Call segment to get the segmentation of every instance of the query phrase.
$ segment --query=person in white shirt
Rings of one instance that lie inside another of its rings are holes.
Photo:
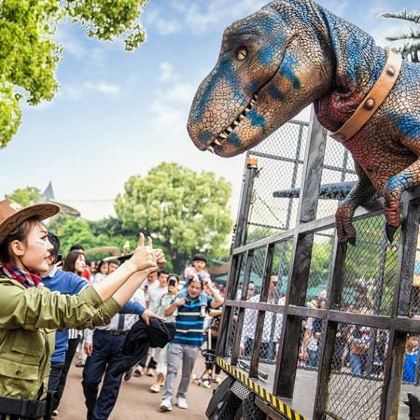
[[[149,320],[154,314],[138,303],[130,300],[121,309],[111,320],[107,326],[96,327],[94,331],[88,329],[85,338],[85,350],[89,357],[87,358],[83,373],[82,385],[87,409],[87,420],[107,420],[116,402],[123,374],[115,376],[111,374],[113,368],[121,363],[122,359],[122,348],[125,337],[132,325],[131,321],[125,319],[127,313],[137,314],[142,317],[148,325]],[[99,386],[102,381],[102,386],[99,392]],[[90,282],[95,284],[95,279]]]
[[[94,279],[95,281],[99,281],[103,279],[108,273],[108,262],[104,260],[101,260],[98,266],[98,268],[96,274],[94,275]]]
[[[145,282],[143,283],[141,287],[144,292],[145,296],[146,307],[148,308],[149,307],[150,299],[150,292],[154,289],[158,287],[159,287],[159,283],[157,279],[157,272],[153,272],[155,273],[150,273],[147,277]]]
[[[264,359],[268,361],[274,361],[276,353],[276,348],[281,334],[283,315],[267,311],[265,314],[262,337],[261,354],[261,359]],[[257,323],[258,311],[253,309],[246,309],[244,319],[240,343],[240,353],[242,356],[249,357],[252,355],[254,340]],[[269,293],[267,303],[282,305],[285,305],[285,297],[280,297],[277,291],[278,280],[277,275],[272,275],[270,279]],[[260,302],[260,296],[259,294],[252,297],[247,301],[251,302]]]
[[[158,270],[157,275],[158,287],[154,287],[149,290],[149,309],[153,312],[157,313],[160,303],[161,297],[168,292],[168,280],[169,272],[165,270]]]
[[[175,311],[171,316],[165,316],[164,312],[167,307],[172,304],[178,294],[179,278],[176,274],[170,274],[167,279],[168,283],[167,292],[160,297],[155,313],[159,316],[163,317],[166,321],[174,322],[178,311]],[[157,364],[156,371],[157,375],[155,384],[151,385],[150,391],[154,393],[158,393],[163,385],[167,371],[167,352],[169,343],[163,348],[155,348],[155,357]]]
[[[159,307],[160,298],[168,292],[167,284],[167,280],[170,273],[165,270],[157,270],[156,276],[152,282],[152,276],[150,276],[150,284],[148,284],[147,292],[146,297],[146,307],[152,311],[152,312],[156,313]],[[148,353],[146,375],[154,378],[157,364],[155,355],[156,349],[150,347]],[[135,369],[135,373],[137,377],[139,369]]]

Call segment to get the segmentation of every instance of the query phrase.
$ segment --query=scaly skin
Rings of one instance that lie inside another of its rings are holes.
[[[366,97],[381,73],[386,59],[386,51],[375,45],[373,38],[354,25],[336,16],[310,0],[278,0],[270,3],[258,12],[229,26],[224,32],[219,60],[209,76],[201,83],[193,102],[188,123],[188,131],[195,145],[202,150],[210,149],[222,157],[233,156],[256,145],[311,103],[315,104],[315,111],[320,123],[330,131],[335,131],[347,120]],[[420,65],[403,61],[400,74],[388,97],[370,120],[355,136],[343,144],[353,155],[360,180],[339,207],[336,216],[338,237],[341,242],[355,243],[355,232],[351,222],[356,208],[377,193],[384,196],[387,231],[391,240],[395,230],[400,224],[400,201],[402,192],[420,184],[420,101]]]

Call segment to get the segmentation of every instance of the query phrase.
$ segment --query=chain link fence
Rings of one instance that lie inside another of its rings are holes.
[[[321,190],[320,199],[318,203],[317,218],[323,218],[334,214],[337,208],[339,200],[342,200],[352,186],[347,183],[357,181],[357,176],[354,167],[354,161],[350,154],[342,145],[328,136],[327,140],[322,173],[321,184]],[[337,189],[331,184],[343,184]]]
[[[298,194],[290,194],[290,190],[299,188],[301,183],[304,153],[307,140],[308,124],[304,122],[293,121],[286,124],[274,133],[267,139],[248,152],[248,156],[254,156],[258,158],[259,176],[255,179],[249,218],[247,224],[247,244],[288,229],[293,228],[296,224],[296,218],[298,202]],[[286,190],[287,194],[284,198],[278,199],[272,194],[278,190]]]
[[[328,419],[380,419],[381,399],[384,383],[384,363],[388,337],[387,331],[360,326],[345,324],[339,324],[337,338],[334,352],[332,370],[328,388],[328,401],[326,413]]]
[[[247,226],[247,244],[295,227],[308,127],[306,123],[291,121],[247,154],[258,158],[259,175],[254,181],[251,206]],[[337,325],[337,330],[328,391],[326,419],[380,419],[381,397],[384,390],[385,366],[389,337],[389,331],[357,325],[341,323]],[[348,244],[342,279],[343,284],[340,305],[331,309],[366,315],[391,316],[397,285],[399,248],[402,230],[397,231],[392,245],[388,242],[385,232],[385,216],[372,216],[354,223],[357,234],[357,243],[355,247]],[[321,190],[317,213],[317,219],[335,214],[339,200],[347,194],[357,177],[352,158],[340,143],[328,138],[326,148],[322,173]],[[333,228],[314,234],[309,278],[305,301],[307,306],[316,309],[324,309],[328,306],[327,289],[330,276],[335,232]],[[317,375],[323,337],[323,321],[318,318],[302,318],[302,324],[294,395],[300,395],[304,398],[309,384],[315,395]],[[293,239],[276,244],[275,248],[268,302],[277,305],[284,305],[288,286],[288,277],[293,249]],[[283,314],[267,311],[264,320],[260,358],[262,372],[275,364],[283,321]],[[249,308],[244,310],[243,323],[239,329],[241,354],[239,367],[247,370],[253,353],[258,310]],[[403,392],[411,390],[420,383],[418,337],[408,336],[404,361]],[[265,247],[254,250],[245,301],[259,303],[263,286],[265,259]],[[418,246],[410,304],[410,317],[420,317],[420,247]],[[229,325],[228,349],[234,345],[239,309],[232,311]],[[240,299],[242,293],[245,265],[242,260],[236,300]],[[337,187],[329,184],[348,183]]]
[[[357,246],[348,246],[343,276],[342,310],[367,314],[382,315],[391,315],[392,303],[395,293],[397,274],[397,267],[398,249],[401,230],[397,231],[394,242],[390,244],[386,238],[385,229],[385,216],[375,216],[355,223],[357,235]]]

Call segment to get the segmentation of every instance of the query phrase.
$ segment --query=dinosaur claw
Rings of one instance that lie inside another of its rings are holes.
[[[389,242],[392,243],[394,238],[395,233],[398,228],[389,224],[386,224],[386,234]]]
[[[355,247],[356,245],[356,237],[350,237],[348,240],[348,241],[351,245]]]

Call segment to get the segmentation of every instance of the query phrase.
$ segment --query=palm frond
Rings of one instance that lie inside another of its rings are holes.
[[[407,33],[399,35],[386,37],[386,39],[390,41],[403,40],[420,40],[420,30],[414,30],[412,27],[409,33]]]
[[[390,12],[382,14],[382,16],[386,18],[390,18],[404,20],[415,23],[416,24],[420,24],[420,12],[417,11],[409,12],[405,9],[399,12],[391,13]]]
[[[412,61],[415,62],[419,62],[420,58],[420,42],[418,42],[411,44],[412,43],[407,43],[401,48],[399,50],[403,56],[404,57],[411,57]]]

